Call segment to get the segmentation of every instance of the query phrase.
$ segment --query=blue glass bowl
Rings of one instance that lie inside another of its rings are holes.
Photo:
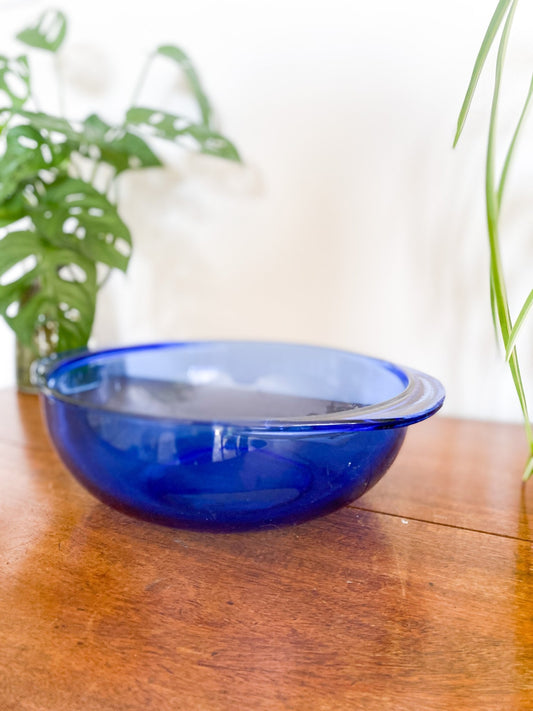
[[[177,527],[227,531],[292,524],[327,513],[361,496],[380,479],[395,459],[405,436],[406,426],[431,416],[441,407],[445,394],[440,382],[420,372],[365,356],[321,347],[257,342],[192,342],[149,345],[68,355],[40,362],[36,370],[49,434],[63,462],[77,479],[100,500],[126,513],[146,520]]]

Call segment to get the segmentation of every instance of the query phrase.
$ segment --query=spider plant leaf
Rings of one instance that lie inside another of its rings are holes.
[[[56,248],[66,248],[79,253],[93,262],[126,271],[131,253],[132,243],[130,231],[119,215],[116,207],[101,193],[85,181],[61,175],[54,183],[45,186],[44,193],[38,197],[38,205],[31,208],[29,213],[38,231],[45,240]]]
[[[499,330],[497,309],[495,289],[493,279],[493,273],[490,269],[490,301],[492,321],[494,330],[495,339],[498,344],[500,341],[500,334]]]
[[[494,175],[494,162],[496,135],[496,121],[498,110],[501,79],[508,40],[516,7],[518,0],[512,0],[512,4],[505,21],[498,48],[493,94],[490,115],[485,172],[485,196],[490,256],[491,294],[494,304],[501,337],[506,349],[511,329],[511,321],[504,275],[500,251],[499,224],[499,207]]]
[[[54,53],[60,48],[65,38],[67,30],[67,19],[64,13],[58,10],[50,9],[42,13],[42,14],[35,23],[19,32],[16,36],[19,41],[31,47],[40,49]]]
[[[529,456],[522,478],[525,483],[529,480],[533,473],[533,453]]]
[[[210,127],[212,119],[212,109],[209,100],[206,95],[201,84],[200,78],[189,57],[183,50],[176,46],[172,45],[162,45],[156,49],[155,54],[166,57],[177,63],[184,73],[198,105],[201,115],[203,124]]]
[[[498,199],[498,209],[500,209],[502,201],[506,182],[510,166],[514,153],[519,135],[521,131],[533,94],[533,77],[532,77],[527,95],[516,127],[506,154],[498,187],[497,197]]]
[[[512,0],[499,0],[498,4],[488,26],[476,59],[468,87],[462,104],[457,123],[457,127],[453,145],[456,146],[462,131],[477,85],[481,73],[487,57],[496,35],[503,20],[508,10]]]
[[[133,107],[127,111],[126,123],[131,126],[139,127],[153,135],[179,144],[202,153],[237,162],[241,161],[237,148],[224,136],[211,130],[207,125],[194,123],[183,117],[154,109],[142,107]]]
[[[9,58],[0,54],[0,91],[5,92],[5,96],[10,99],[12,110],[21,109],[29,97],[31,92],[30,83],[30,72],[27,57],[23,55],[16,58]]]
[[[91,331],[94,318],[97,288],[95,265],[77,251],[55,248],[33,231],[11,232],[1,240],[0,259],[0,312],[15,332],[22,343],[32,345],[37,327],[51,322],[57,325],[57,351],[86,346]],[[19,267],[20,273],[13,279],[9,277],[12,269]],[[33,261],[29,269],[24,270],[24,264],[29,258]]]
[[[489,137],[487,149],[485,188],[490,255],[491,284],[501,337],[507,351],[512,328],[512,324],[500,251],[499,226],[499,210],[498,193],[495,188],[494,173],[494,162],[496,131],[496,123],[503,66],[511,27],[518,0],[513,0],[507,15],[499,44],[496,65],[495,78],[489,126]],[[530,447],[533,451],[533,433],[529,417],[527,402],[516,349],[510,351],[509,366],[519,401],[523,417],[526,433]]]
[[[520,331],[533,305],[533,290],[531,290],[522,307],[510,333],[506,349],[506,353],[505,356],[507,361],[509,360],[512,352],[515,347],[516,341]]]
[[[522,310],[520,322],[512,326],[500,250],[499,225],[500,209],[507,176],[517,140],[531,97],[532,89],[531,85],[516,129],[508,149],[499,183],[496,185],[494,168],[495,162],[496,125],[503,65],[511,27],[518,0],[500,0],[489,24],[476,60],[469,84],[458,119],[454,145],[456,145],[461,133],[478,81],[489,51],[501,24],[505,20],[498,48],[495,76],[490,116],[485,172],[485,196],[490,254],[490,289],[492,314],[496,332],[503,342],[506,352],[512,377],[522,412],[526,434],[531,452],[524,476],[524,480],[530,477],[533,470],[533,430],[530,422],[526,397],[514,340],[530,306],[527,299]]]

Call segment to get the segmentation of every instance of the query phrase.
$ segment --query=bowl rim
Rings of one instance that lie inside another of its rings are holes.
[[[170,341],[135,344],[93,350],[86,348],[63,352],[39,359],[33,366],[32,379],[42,396],[85,409],[113,413],[135,418],[187,424],[232,426],[255,430],[298,431],[321,429],[376,429],[406,426],[430,417],[442,407],[445,397],[445,391],[441,382],[436,378],[416,369],[398,365],[390,361],[349,350],[305,343],[234,339],[197,339],[189,341]],[[337,412],[314,415],[279,417],[233,417],[225,419],[175,417],[129,412],[100,404],[81,402],[75,397],[58,391],[54,386],[54,380],[61,370],[71,367],[75,364],[136,351],[195,346],[236,345],[240,344],[311,348],[352,356],[365,360],[393,373],[405,382],[405,388],[394,397],[375,404],[355,407]]]

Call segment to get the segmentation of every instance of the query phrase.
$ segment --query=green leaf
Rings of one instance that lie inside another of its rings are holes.
[[[30,74],[27,56],[20,56],[16,58],[9,58],[0,54],[0,91],[3,91],[11,101],[11,108],[14,110],[20,109],[26,102],[30,95]]]
[[[192,125],[182,134],[197,142],[198,150],[202,153],[237,162],[241,162],[240,156],[235,146],[227,138],[220,134],[210,131],[207,126],[199,125]]]
[[[112,127],[97,116],[93,114],[84,121],[83,141],[86,142],[85,149],[82,144],[81,152],[91,157],[109,164],[116,170],[117,174],[129,169],[135,169],[162,166],[161,162],[142,138],[123,129]],[[95,146],[99,155],[95,155],[95,151],[89,147]]]
[[[156,136],[164,139],[181,143],[186,147],[195,149],[202,153],[207,154],[234,161],[240,162],[240,156],[235,146],[226,138],[220,134],[212,131],[209,127],[203,124],[195,124],[182,117],[158,110],[142,107],[133,107],[127,113],[126,120],[127,124],[141,127]]]
[[[130,125],[140,126],[147,130],[154,135],[172,141],[182,135],[183,131],[193,124],[188,119],[155,109],[140,107],[131,107],[126,114],[126,123]]]
[[[74,250],[54,248],[33,231],[11,232],[0,241],[0,312],[22,342],[31,345],[39,328],[51,323],[57,325],[57,351],[81,347],[86,344],[90,335],[94,318],[97,288],[95,264]],[[10,280],[10,271],[18,266],[21,274]],[[29,270],[24,268],[24,261],[32,260]]]
[[[29,125],[40,132],[45,131],[49,133],[55,133],[63,135],[65,139],[77,144],[80,142],[80,130],[74,127],[71,122],[64,118],[51,115],[40,112],[35,112],[23,110],[18,112],[19,115],[27,120]]]
[[[488,233],[490,252],[490,275],[495,309],[499,325],[500,333],[504,346],[507,350],[512,329],[512,325],[500,249],[499,228],[499,208],[498,191],[495,186],[494,169],[495,158],[496,124],[499,102],[499,97],[503,68],[509,36],[518,0],[513,0],[507,15],[500,40],[497,56],[494,87],[491,108],[485,174],[485,189]],[[530,421],[526,397],[516,349],[512,349],[509,358],[509,367],[522,412],[526,434],[531,451],[533,452],[533,432]]]
[[[2,134],[7,126],[12,115],[10,109],[2,108],[0,106],[0,134]]]
[[[476,59],[465,97],[459,114],[456,132],[453,145],[456,145],[463,129],[464,125],[480,75],[493,42],[500,26],[507,12],[512,0],[499,0],[498,4],[489,24]]]
[[[19,125],[8,130],[6,137],[6,150],[0,159],[0,204],[14,193],[21,182],[36,178],[41,170],[48,170],[60,165],[68,156],[68,152],[63,145],[54,144],[43,136],[33,127],[26,125]]]
[[[207,126],[211,126],[212,114],[212,109],[209,101],[202,87],[199,76],[192,63],[189,57],[183,50],[176,46],[170,45],[163,45],[157,48],[155,54],[166,57],[177,63],[184,73],[192,90],[201,113],[203,123]]]
[[[530,453],[523,477],[525,482],[533,474],[533,431],[530,420],[525,392],[515,345],[517,335],[533,303],[533,290],[529,295],[520,312],[518,319],[513,326],[510,314],[505,277],[501,257],[499,226],[500,210],[509,169],[518,138],[533,92],[533,79],[517,125],[506,154],[501,175],[498,184],[495,179],[495,164],[497,125],[497,118],[503,66],[510,32],[518,0],[500,0],[492,17],[478,54],[463,104],[459,115],[454,143],[456,145],[462,131],[475,90],[489,51],[501,24],[505,20],[498,48],[489,126],[485,171],[485,196],[488,234],[490,251],[490,289],[492,316],[496,331],[503,341],[510,370],[522,412],[526,436],[528,441]]]
[[[533,473],[533,454],[531,454],[528,458],[525,469],[524,470],[522,480],[523,478],[523,482],[527,482],[529,480]]]
[[[24,199],[22,191],[17,191],[12,197],[0,204],[0,228],[5,227],[27,216],[28,212],[28,205]]]
[[[38,196],[38,205],[32,208],[29,213],[37,229],[48,242],[58,248],[66,248],[78,252],[95,263],[102,263],[126,272],[130,256],[132,241],[130,231],[118,214],[117,209],[105,196],[83,180],[61,176],[52,184],[45,186],[43,194]]]
[[[495,288],[493,281],[493,272],[490,268],[489,278],[490,282],[490,301],[492,322],[494,330],[494,334],[497,345],[500,341],[500,335],[498,318],[497,309]]]
[[[67,19],[63,12],[53,9],[49,9],[44,12],[34,24],[18,33],[16,36],[18,40],[29,46],[55,53],[61,46],[65,38],[67,30]]]
[[[506,348],[506,352],[505,356],[507,361],[509,360],[515,346],[516,340],[527,316],[533,304],[533,289],[526,299],[514,324],[509,336],[508,342]]]
[[[490,254],[491,286],[502,339],[505,347],[507,347],[511,324],[506,287],[500,251],[499,228],[499,211],[498,196],[495,184],[494,171],[496,132],[496,121],[498,110],[501,80],[507,45],[517,0],[513,0],[511,7],[506,19],[500,40],[497,57],[494,88],[490,116],[485,175],[485,193]],[[511,362],[511,371],[514,366]]]
[[[508,173],[518,138],[526,116],[533,94],[533,77],[532,77],[523,107],[516,127],[509,146],[504,162],[497,193],[498,210],[500,209]]]
[[[105,162],[112,166],[118,173],[131,169],[161,166],[161,162],[142,138],[120,127],[112,127],[94,114],[90,116],[81,124],[74,124],[63,118],[49,115],[40,112],[20,111],[19,114],[28,121],[31,126],[38,130],[62,135],[71,150],[76,150],[82,154],[100,162]]]

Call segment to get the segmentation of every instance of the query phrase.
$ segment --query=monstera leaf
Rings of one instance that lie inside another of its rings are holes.
[[[10,232],[0,241],[0,312],[15,332],[22,343],[31,345],[38,327],[53,323],[57,332],[57,350],[65,350],[86,345],[93,325],[97,289],[95,265],[78,252],[66,248],[60,249],[51,245],[33,231]]]
[[[116,208],[108,199],[91,185],[79,179],[60,176],[55,182],[45,187],[43,193],[38,196],[38,204],[29,210],[29,214],[42,237],[56,247],[69,249],[77,252],[96,263],[103,263],[110,267],[126,271],[128,264],[132,243],[130,231],[120,217]]]
[[[111,125],[95,114],[79,121],[30,109],[36,107],[28,59],[24,56],[10,58],[0,55],[0,312],[22,343],[32,347],[33,352],[44,343],[57,351],[83,347],[88,341],[94,318],[96,294],[106,280],[97,278],[116,268],[126,272],[132,249],[131,234],[109,196],[114,195],[115,179],[128,170],[158,167],[163,164],[150,145],[150,140],[160,138],[203,153],[235,161],[241,161],[237,149],[228,139],[215,130],[211,105],[189,56],[175,45],[160,45],[150,56],[136,85],[135,96],[139,95],[150,62],[171,62],[184,77],[197,107],[194,121],[148,108],[133,107],[120,127]],[[31,48],[56,53],[62,48],[67,32],[67,19],[60,10],[46,10],[31,26],[18,33],[17,39]],[[46,108],[47,92],[42,91],[39,104]],[[63,104],[62,88],[59,84],[59,106]],[[97,189],[106,182],[106,194]]]
[[[24,105],[30,94],[30,75],[28,61],[26,56],[20,56],[13,59],[0,55],[0,91],[3,91],[11,103],[11,108],[18,109]]]
[[[98,162],[105,162],[112,166],[117,174],[129,169],[135,169],[151,167],[158,167],[162,165],[160,160],[142,138],[128,131],[122,127],[114,127],[108,124],[95,114],[90,115],[84,122],[71,122],[64,118],[38,112],[24,110],[19,112],[20,116],[27,120],[30,126],[42,133],[61,137],[61,142],[72,151],[76,151]]]
[[[226,138],[220,134],[213,131],[206,125],[193,123],[182,117],[165,112],[143,107],[133,107],[127,113],[126,121],[130,125],[139,127],[158,137],[177,142],[181,142],[203,153],[238,162],[241,160],[236,147]]]
[[[36,23],[18,33],[16,37],[18,40],[31,47],[45,50],[54,53],[59,49],[65,38],[67,30],[67,23],[66,16],[61,11],[51,9],[45,11],[39,18]]]
[[[26,110],[22,110],[17,113],[28,121],[29,125],[40,132],[45,132],[48,134],[59,134],[63,137],[61,142],[68,140],[77,145],[80,141],[80,130],[74,127],[73,123],[64,118],[40,112],[35,112]]]
[[[22,191],[18,191],[7,200],[0,204],[0,228],[5,227],[27,216],[28,212],[28,205],[25,199],[24,193]]]
[[[203,89],[198,75],[189,57],[183,50],[176,46],[172,45],[162,45],[157,48],[155,54],[169,58],[177,64],[182,70],[186,77],[200,109],[203,124],[207,126],[211,126],[212,116],[212,109],[209,101]]]
[[[83,146],[85,142],[88,146],[92,146],[92,157],[107,163],[113,167],[118,174],[126,170],[162,166],[161,162],[142,138],[122,128],[114,128],[102,120],[97,115],[93,114],[86,119],[83,124],[83,139],[81,153],[85,152]],[[98,155],[94,155],[95,148]]]
[[[68,156],[69,152],[63,144],[55,144],[43,137],[39,131],[29,125],[20,125],[7,130],[5,151],[0,160],[0,203],[14,194],[20,183],[36,178],[41,170],[47,170],[61,164]]]

